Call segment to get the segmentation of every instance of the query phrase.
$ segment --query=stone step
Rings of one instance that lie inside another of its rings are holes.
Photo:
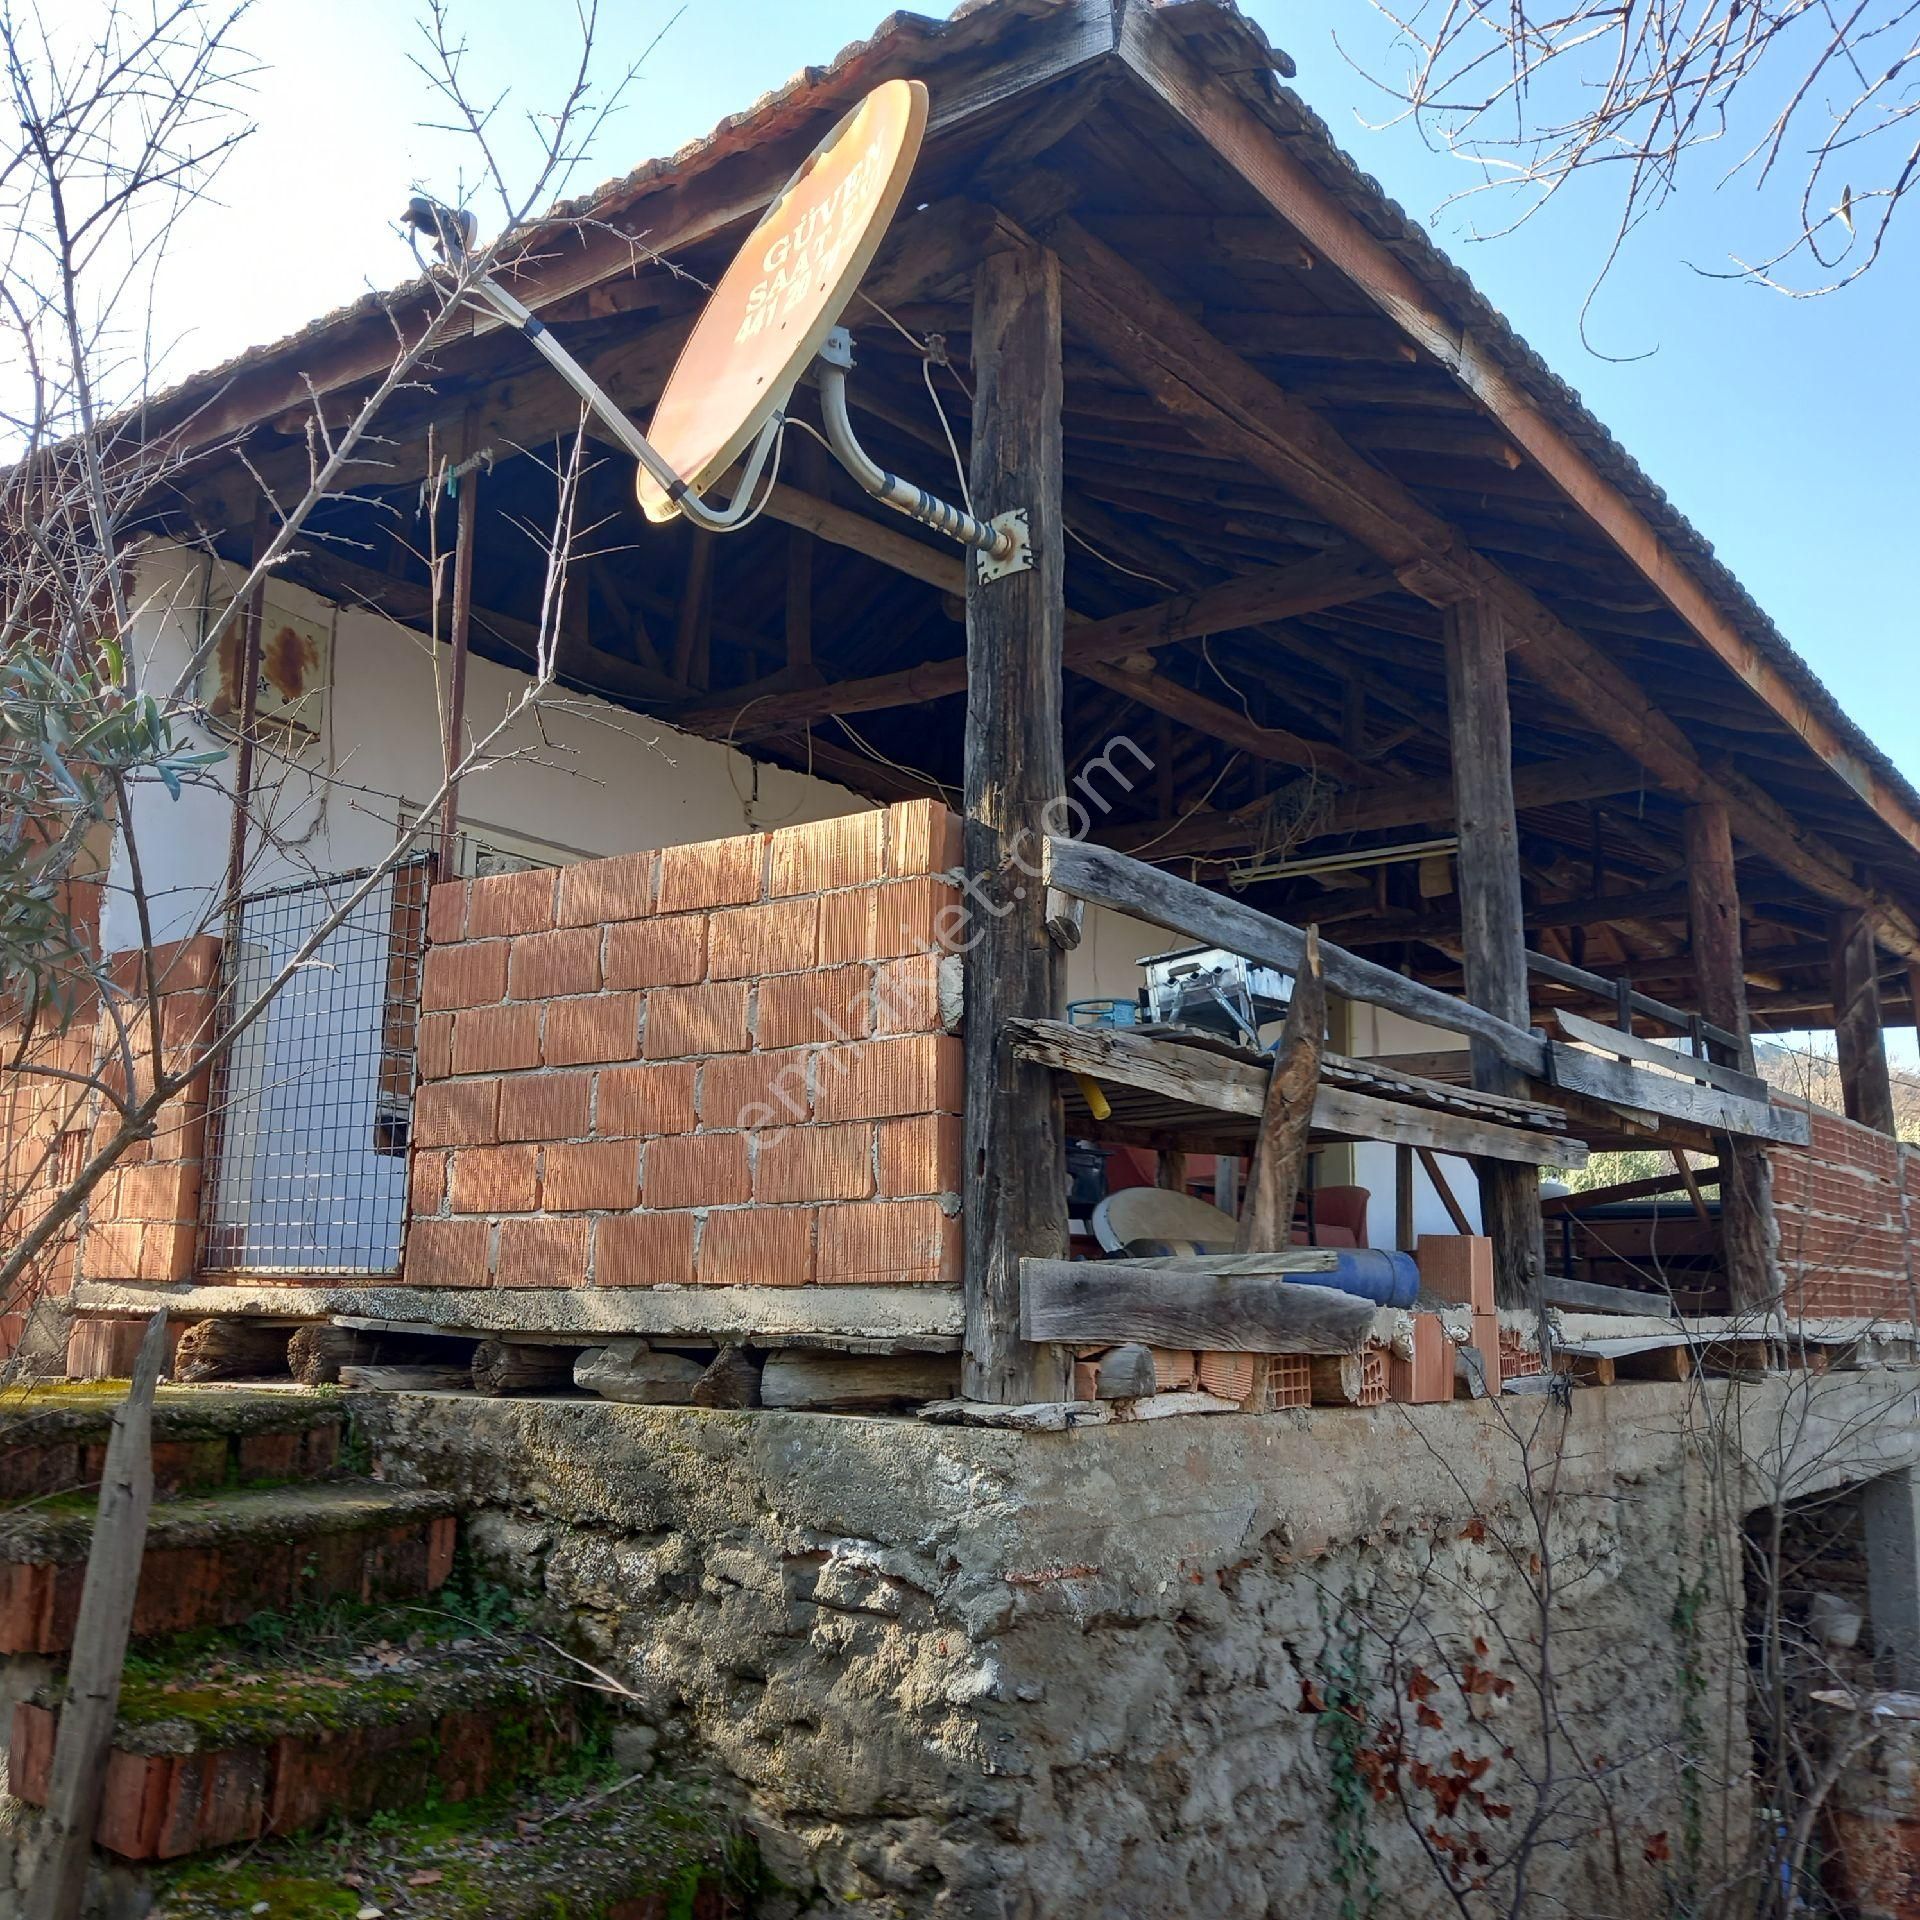
[[[441,1614],[416,1631],[423,1610],[394,1610],[383,1618],[395,1636],[254,1661],[234,1656],[231,1637],[212,1649],[197,1635],[178,1658],[137,1660],[124,1683],[95,1843],[125,1861],[162,1861],[305,1830],[329,1819],[354,1820],[422,1805],[464,1802],[546,1773],[575,1746],[582,1694],[554,1671],[559,1664],[540,1644],[517,1635],[475,1637]],[[30,1806],[45,1806],[58,1724],[58,1686],[51,1684],[14,1708],[9,1751],[10,1790]]]
[[[192,1495],[154,1505],[132,1622],[135,1639],[227,1626],[304,1602],[337,1600],[373,1601],[424,1596],[439,1587],[450,1572],[456,1532],[453,1500],[438,1493],[398,1490],[356,1480]],[[92,1497],[74,1493],[0,1515],[0,1655],[60,1653],[70,1645],[94,1518]]]
[[[206,1387],[161,1387],[155,1399],[153,1457],[156,1494],[161,1497],[261,1480],[288,1481],[321,1479],[338,1469],[345,1414],[337,1396],[295,1390]],[[0,1504],[98,1487],[111,1415],[126,1391],[123,1383],[103,1387],[37,1386],[0,1395]]]

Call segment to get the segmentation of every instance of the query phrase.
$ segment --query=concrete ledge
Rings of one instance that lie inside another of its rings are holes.
[[[595,1339],[623,1335],[702,1335],[846,1350],[958,1351],[963,1303],[959,1288],[938,1286],[864,1286],[510,1290],[409,1288],[404,1286],[311,1280],[287,1284],[227,1285],[88,1281],[75,1287],[71,1305],[80,1314],[150,1314],[161,1307],[184,1317],[231,1315],[290,1321],[337,1318],[456,1333]]]

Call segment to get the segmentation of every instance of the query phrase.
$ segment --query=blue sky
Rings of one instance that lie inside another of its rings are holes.
[[[1911,374],[1920,281],[1920,230],[1857,286],[1832,298],[1797,301],[1696,273],[1755,241],[1764,206],[1745,187],[1713,192],[1709,165],[1658,220],[1641,231],[1599,295],[1588,330],[1608,360],[1582,345],[1579,314],[1610,219],[1604,192],[1573,192],[1510,238],[1475,243],[1467,222],[1490,220],[1487,203],[1443,217],[1435,235],[1710,540],[1822,678],[1910,778],[1920,784],[1920,615],[1911,576],[1920,506],[1920,384]],[[270,338],[411,268],[389,225],[414,180],[451,192],[460,148],[421,125],[437,112],[408,55],[421,44],[405,0],[261,0],[245,37],[262,62],[252,106],[262,125],[221,181],[222,207],[201,209],[177,249],[160,318],[176,374]],[[609,4],[601,67],[611,73],[667,29],[575,190],[699,137],[718,119],[877,25],[885,0],[697,0],[682,13],[651,0]],[[1372,131],[1389,109],[1334,45],[1334,32],[1364,62],[1386,53],[1386,29],[1365,0],[1252,0],[1251,12],[1301,67],[1295,84],[1359,161],[1414,217],[1425,218],[1470,176],[1404,126]],[[503,115],[556,100],[575,50],[572,6],[543,0],[451,0],[470,45],[477,92],[514,88]]]

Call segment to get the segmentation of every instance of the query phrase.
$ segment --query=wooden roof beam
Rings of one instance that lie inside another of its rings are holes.
[[[1314,251],[1453,375],[1684,620],[1693,633],[1913,850],[1920,854],[1920,817],[1809,702],[1777,664],[1736,626],[1642,514],[1542,412],[1472,336],[1437,308],[1414,273],[1323,186],[1234,92],[1203,70],[1149,8],[1129,7],[1120,16],[1119,57],[1153,95],[1160,99]],[[1871,910],[1880,921],[1882,941],[1910,955],[1920,934],[1905,914]],[[1792,822],[1765,822],[1770,839]]]
[[[1819,839],[1756,787],[1724,769],[1704,766],[1687,737],[1607,655],[1561,621],[1530,590],[1471,548],[1456,529],[1341,437],[1320,415],[1303,405],[1198,326],[1133,268],[1069,217],[1048,226],[1045,237],[1061,261],[1069,330],[1161,400],[1202,441],[1262,472],[1391,565],[1402,587],[1439,606],[1483,598],[1500,609],[1509,631],[1512,655],[1527,673],[1674,792],[1727,805],[1739,835],[1781,870],[1826,900],[1871,913],[1883,944],[1902,954],[1920,955],[1920,929],[1902,906],[1856,880],[1852,861]]]

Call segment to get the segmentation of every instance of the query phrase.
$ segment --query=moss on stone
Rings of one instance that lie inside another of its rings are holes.
[[[160,1387],[155,1396],[154,1432],[161,1439],[225,1438],[267,1432],[295,1432],[342,1418],[343,1399],[334,1389],[273,1388],[209,1385]],[[0,1448],[105,1439],[113,1412],[130,1390],[127,1381],[38,1382],[0,1390]]]

